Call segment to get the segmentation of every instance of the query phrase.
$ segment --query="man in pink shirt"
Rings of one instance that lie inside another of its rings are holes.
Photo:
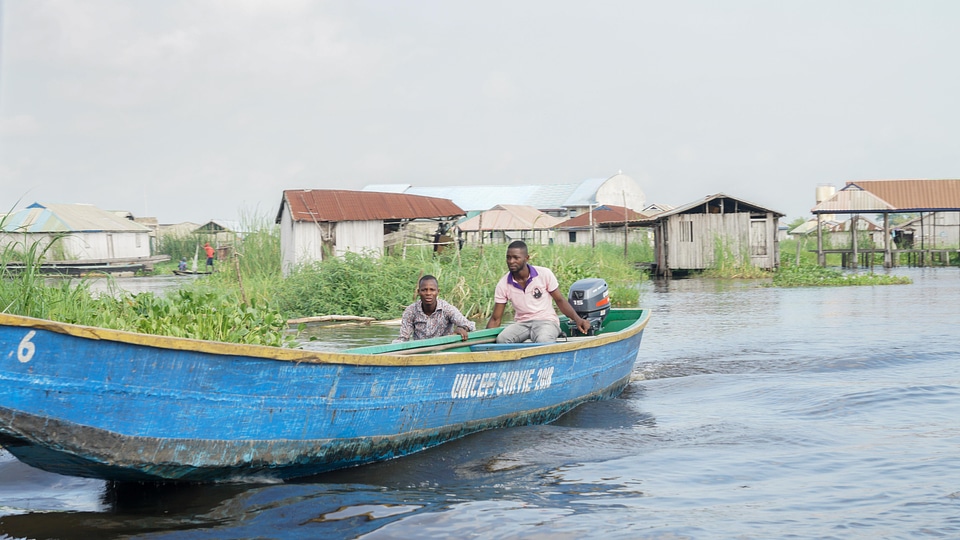
[[[529,340],[535,342],[553,342],[560,334],[559,319],[553,307],[553,303],[586,335],[590,329],[590,323],[578,315],[560,291],[558,281],[550,269],[528,264],[529,256],[527,246],[523,241],[513,241],[507,248],[506,261],[509,272],[496,284],[494,309],[486,328],[499,327],[508,301],[514,306],[514,322],[506,327],[497,337],[497,343],[515,343]]]

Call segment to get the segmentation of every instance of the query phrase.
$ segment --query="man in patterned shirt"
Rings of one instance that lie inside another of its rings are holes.
[[[420,299],[407,307],[402,316],[399,336],[394,343],[438,337],[455,333],[459,334],[463,340],[467,340],[467,331],[473,331],[476,327],[475,323],[466,318],[458,309],[438,297],[438,281],[433,275],[426,275],[419,279],[418,288],[418,295]]]

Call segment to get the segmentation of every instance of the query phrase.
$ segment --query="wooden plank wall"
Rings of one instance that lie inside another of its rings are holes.
[[[769,212],[763,221],[751,220],[750,213],[742,213],[684,214],[668,217],[665,229],[665,260],[661,261],[658,252],[658,262],[666,265],[673,270],[700,270],[712,267],[715,261],[716,238],[722,238],[726,246],[737,258],[741,264],[743,256],[749,256],[751,264],[763,268],[775,268],[779,259],[778,243],[776,239],[777,229],[777,219]],[[691,221],[693,223],[692,238],[689,231]],[[753,245],[763,246],[763,249],[752,249]]]

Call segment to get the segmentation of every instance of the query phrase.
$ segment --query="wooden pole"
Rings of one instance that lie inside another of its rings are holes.
[[[893,260],[891,248],[890,227],[889,212],[884,212],[884,268],[891,268],[893,265]]]
[[[826,265],[825,255],[823,251],[823,244],[822,229],[821,220],[822,222],[821,214],[817,214],[817,245],[818,263],[820,267],[825,267]]]
[[[242,300],[245,305],[248,305],[247,299],[243,285],[239,262],[239,254],[236,252],[234,252],[235,270],[236,270],[237,278]]]
[[[624,212],[624,259],[626,260],[628,257],[628,210],[626,204],[626,200],[625,189],[622,193]]]
[[[858,262],[858,241],[857,230],[858,214],[852,214],[850,220],[851,224],[852,244],[852,256],[851,267],[857,268]]]

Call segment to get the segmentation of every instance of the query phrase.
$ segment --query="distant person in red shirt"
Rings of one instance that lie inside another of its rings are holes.
[[[213,271],[214,260],[214,256],[215,252],[214,248],[210,246],[209,242],[204,244],[204,249],[207,257],[206,264],[208,270]]]
[[[578,315],[560,291],[558,282],[552,271],[547,268],[528,264],[529,257],[527,246],[523,241],[513,241],[508,247],[506,258],[508,273],[501,278],[495,288],[494,309],[486,328],[499,327],[508,301],[514,307],[514,322],[506,327],[497,337],[497,343],[514,343],[529,340],[535,342],[552,342],[559,336],[561,331],[558,317],[553,309],[555,304],[585,335],[590,330],[590,323]]]

